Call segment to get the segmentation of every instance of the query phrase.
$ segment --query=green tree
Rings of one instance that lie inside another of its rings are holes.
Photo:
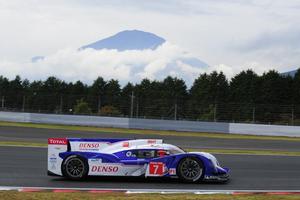
[[[7,95],[9,88],[9,81],[6,77],[0,76],[0,95],[3,96]]]
[[[129,82],[123,87],[120,96],[120,109],[122,113],[126,116],[130,116],[131,112],[131,106],[132,94],[134,95],[133,104],[133,109],[134,113],[133,114],[137,115],[139,107],[138,109],[139,104],[138,100],[135,96],[137,95],[133,93],[135,89],[132,83]]]
[[[86,102],[82,99],[78,100],[77,101],[77,102],[74,108],[74,114],[91,114],[91,110],[87,102]]]
[[[62,112],[63,100],[63,96],[65,92],[63,85],[64,86],[65,85],[64,82],[59,79],[55,77],[51,76],[44,81],[43,84],[40,94],[37,95],[39,95],[43,98],[41,102],[40,103],[43,111],[46,112],[53,112],[57,113]]]
[[[273,70],[271,70],[268,72],[263,74],[260,78],[260,87],[259,102],[261,105],[257,110],[257,116],[260,121],[268,123],[277,121],[277,122],[281,121],[281,115],[288,112],[284,109],[284,105],[290,105],[293,101],[292,87],[293,83],[292,78],[288,76],[284,76]],[[291,108],[289,108],[288,113],[291,113]]]
[[[117,108],[119,108],[120,104],[119,102],[121,90],[120,85],[118,81],[118,80],[111,79],[105,86],[104,95],[104,105],[111,105]]]
[[[33,81],[29,86],[29,96],[27,97],[28,109],[32,111],[33,112],[41,112],[44,106],[45,95],[47,95],[49,94],[45,92],[47,91],[43,91],[43,82],[41,81]]]
[[[81,96],[87,96],[88,89],[87,85],[81,82],[81,81],[77,81],[73,84],[72,85],[71,90],[71,94],[74,96],[80,97]]]
[[[202,115],[209,116],[205,114],[211,112],[211,107],[213,107],[215,113],[213,119],[205,119],[208,120],[212,120],[216,119],[225,120],[228,116],[227,117],[226,105],[228,100],[229,94],[229,85],[227,80],[225,76],[222,72],[218,73],[215,71],[208,75],[205,73],[200,75],[194,82],[190,90],[190,96],[189,109],[192,117],[198,119],[203,119]]]
[[[67,101],[67,107],[70,108],[74,107],[76,104],[78,99],[84,99],[82,100],[87,101],[88,90],[88,86],[82,82],[81,81],[77,81],[74,83],[72,83],[68,85],[69,91],[70,91],[68,95],[68,96],[63,99],[64,104],[66,104]]]
[[[99,112],[99,111],[101,108],[101,106],[105,90],[106,81],[101,77],[98,77],[89,88],[89,95],[88,100],[92,106],[92,110],[95,112]]]
[[[162,83],[158,81],[151,81],[148,79],[144,79],[138,84],[136,84],[135,89],[135,98],[136,102],[138,102],[139,109],[138,110],[139,112],[139,116],[154,118],[159,118],[162,116],[161,113],[161,104],[160,106],[162,95]]]
[[[293,81],[292,92],[293,95],[292,100],[293,101],[292,103],[294,107],[293,106],[294,112],[294,119],[296,119],[296,123],[299,124],[300,114],[300,67],[295,74]]]
[[[230,86],[230,106],[230,111],[229,111],[232,115],[232,119],[235,121],[251,121],[253,120],[253,116],[255,113],[255,109],[257,102],[258,104],[259,90],[259,76],[251,70],[246,70],[248,71],[243,71],[236,75],[231,79]]]
[[[161,114],[165,114],[168,116],[164,116],[172,119],[177,118],[184,117],[185,105],[185,101],[186,101],[188,97],[187,88],[185,82],[181,79],[176,78],[169,76],[162,81],[162,86],[161,84],[162,89],[161,100],[161,108],[163,109],[160,109]]]
[[[6,105],[5,102],[6,100],[4,99],[8,98],[6,96],[8,95],[9,87],[9,80],[6,78],[2,76],[0,76],[0,103],[1,109],[3,105],[5,109]]]
[[[22,108],[23,100],[23,89],[21,77],[17,75],[13,81],[12,79],[9,83],[9,86],[7,92],[6,102],[6,106],[9,108],[17,109],[21,109]]]
[[[292,90],[293,95],[292,100],[293,100],[293,104],[296,105],[300,105],[300,67],[295,74],[293,81],[293,87],[292,85],[293,91]]]

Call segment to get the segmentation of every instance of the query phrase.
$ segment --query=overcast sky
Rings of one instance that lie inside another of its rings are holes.
[[[75,49],[81,46],[112,35],[122,30],[135,29],[151,32],[163,37],[172,44],[178,45],[179,47],[212,66],[212,69],[222,70],[231,75],[243,69],[252,68],[259,73],[271,69],[276,69],[281,72],[296,69],[300,63],[300,0],[295,0],[0,0],[0,73],[6,76],[13,77],[17,73],[22,73],[20,65],[28,66],[31,57],[39,55],[48,56],[57,56],[58,52],[66,52],[66,49]],[[42,74],[47,75],[54,73],[45,68],[40,74],[32,77],[24,72],[26,78],[36,78]],[[80,78],[93,79],[92,75],[88,77],[80,77],[80,66],[77,72],[73,72],[73,79]],[[115,73],[123,73],[117,70],[110,72],[108,77]],[[119,74],[114,77],[119,78]]]

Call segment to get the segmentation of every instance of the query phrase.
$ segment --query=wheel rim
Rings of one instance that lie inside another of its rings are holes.
[[[73,158],[68,161],[67,160],[66,166],[66,170],[67,174],[71,177],[82,177],[82,176],[84,172],[84,164],[82,160],[78,158]]]
[[[186,159],[182,162],[180,170],[182,177],[187,180],[196,180],[200,178],[202,174],[203,169],[197,161],[193,159]]]

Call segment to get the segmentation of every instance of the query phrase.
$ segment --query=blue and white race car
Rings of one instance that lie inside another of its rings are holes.
[[[178,178],[185,182],[197,182],[206,180],[224,182],[228,180],[229,176],[228,173],[230,169],[221,167],[216,158],[211,154],[203,152],[187,152],[176,146],[164,143],[161,139],[88,139],[54,138],[48,138],[48,175],[62,176],[70,179],[77,180],[85,178],[88,176],[131,176],[154,177],[163,177]]]

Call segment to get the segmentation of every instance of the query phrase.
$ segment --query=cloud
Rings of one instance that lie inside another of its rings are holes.
[[[256,62],[250,62],[237,66],[229,66],[225,64],[220,64],[212,66],[205,72],[210,73],[213,71],[222,72],[226,75],[226,76],[228,80],[229,80],[241,71],[250,69],[254,71],[256,73],[260,75],[261,75],[265,72],[266,72],[271,68],[268,66],[264,66],[260,63]]]
[[[17,75],[30,80],[36,80],[45,79],[52,75],[64,80],[73,82],[79,80],[89,84],[99,76],[101,76],[106,79],[117,79],[123,85],[129,82],[137,83],[144,78],[155,80],[161,80],[169,75],[175,77],[182,78],[186,83],[190,87],[195,79],[202,73],[210,73],[213,71],[223,72],[229,79],[242,70],[252,69],[259,74],[261,74],[269,70],[269,66],[265,66],[258,62],[245,62],[244,64],[236,66],[230,66],[225,64],[221,64],[209,66],[197,59],[183,49],[166,41],[165,43],[154,50],[149,49],[145,50],[133,50],[121,51],[104,49],[100,50],[89,49],[80,50],[73,48],[67,48],[60,50],[55,53],[33,62],[16,62],[0,60],[0,74],[12,79]]]
[[[150,49],[142,50],[129,50],[123,51],[104,49],[100,50],[96,50],[89,48],[81,50],[77,48],[66,48],[44,57],[30,62],[17,62],[4,60],[0,60],[0,74],[12,79],[17,75],[30,80],[36,80],[45,79],[50,76],[54,76],[67,81],[75,81],[79,80],[89,84],[99,76],[101,76],[106,79],[117,79],[123,85],[129,82],[137,83],[144,78],[155,80],[161,80],[170,75],[171,76],[181,78],[185,80],[188,86],[191,86],[195,78],[204,73],[210,73],[213,71],[223,72],[229,79],[242,70],[252,69],[259,74],[269,70],[271,66],[264,65],[258,61],[245,62],[241,65],[235,65],[219,64],[210,66],[199,60],[192,54],[188,53],[183,49],[176,45],[166,42],[154,50]]]
[[[240,50],[249,51],[260,51],[260,50],[272,48],[272,49],[277,48],[283,48],[281,47],[292,49],[300,49],[300,39],[299,37],[300,31],[299,27],[289,27],[283,30],[277,30],[269,31],[259,34],[258,36],[247,41],[245,41],[245,44],[241,44],[240,46]]]
[[[109,79],[113,78],[121,81],[121,83],[131,82],[135,82],[139,81],[143,78],[155,79],[164,78],[169,75],[178,75],[179,78],[196,78],[204,69],[200,68],[204,66],[192,66],[185,61],[193,57],[177,46],[167,42],[153,50],[149,49],[145,50],[133,50],[121,51],[104,49],[102,50],[87,49],[81,50],[70,48],[60,50],[53,54],[47,56],[34,62],[24,62],[26,63],[16,62],[0,61],[0,74],[12,78],[16,75],[20,75],[24,78],[32,80],[44,79],[50,76],[55,76],[68,81],[73,81],[80,80],[87,83],[90,83],[99,76]]]
[[[78,56],[75,48],[112,35],[120,31],[128,29],[138,29],[154,33],[177,45],[181,46],[212,65],[223,69],[219,63],[224,63],[224,66],[232,66],[234,73],[242,70],[250,64],[255,63],[255,72],[267,69],[276,69],[281,71],[290,70],[292,66],[299,66],[300,60],[299,54],[298,25],[300,21],[300,2],[296,0],[249,0],[245,1],[233,0],[157,0],[153,1],[143,0],[46,0],[42,1],[34,0],[0,0],[0,58],[1,66],[10,66],[11,69],[1,69],[1,72],[11,73],[22,71],[25,66],[28,70],[32,64],[25,61],[36,55],[58,56],[57,48],[72,52]],[[151,62],[147,60],[136,62],[131,58],[135,56],[139,58],[139,54],[132,52],[127,59],[119,56],[111,61],[109,66],[113,66],[111,73],[121,70],[123,75],[112,75],[124,79],[128,74],[125,69],[129,68],[129,74],[136,69],[133,64],[144,66],[150,64],[147,70],[140,72],[140,76],[151,76],[157,78],[159,74],[153,71],[158,60]],[[68,66],[72,61],[64,64],[69,68],[63,71],[70,73],[63,76],[74,77],[76,70],[81,71],[76,67],[71,71]],[[32,65],[53,74],[57,73],[37,64]],[[36,74],[35,78],[40,79],[46,77],[41,73],[39,78],[37,72],[25,72],[29,74]],[[172,74],[179,74],[178,69],[172,68]],[[169,63],[169,56],[159,61]],[[92,62],[92,58],[88,60],[81,58],[80,62]],[[106,52],[105,56],[115,54],[112,52]],[[145,57],[152,53],[142,52]],[[93,76],[80,74],[83,78]],[[169,70],[168,64],[164,70]],[[106,64],[102,58],[101,63]]]
[[[208,68],[198,68],[194,67],[189,64],[182,62],[182,60],[177,60],[176,65],[177,63],[177,65],[180,69],[182,73],[188,75],[186,76],[190,76],[190,78],[198,76],[200,73],[204,73],[207,69]],[[209,66],[208,67],[209,69]]]

